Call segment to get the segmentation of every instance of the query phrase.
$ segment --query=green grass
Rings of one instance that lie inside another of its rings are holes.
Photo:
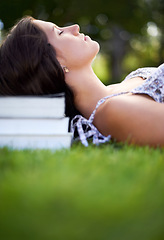
[[[99,147],[91,146],[87,148],[80,145],[75,145],[69,150],[64,150],[53,152],[44,150],[28,151],[30,150],[18,151],[10,150],[6,148],[0,150],[0,240],[27,240],[59,240],[61,239],[80,240],[164,240],[164,149],[151,149],[147,147],[141,147],[114,145],[106,145]]]

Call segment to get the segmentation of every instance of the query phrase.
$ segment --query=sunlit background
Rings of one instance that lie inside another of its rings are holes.
[[[94,62],[93,65],[94,70],[100,79],[106,84],[117,82],[120,82],[131,71],[139,67],[153,66],[157,66],[164,61],[164,0],[116,0],[102,0],[100,1],[90,0],[13,0],[0,0],[0,41],[2,41],[7,32],[19,18],[25,15],[31,15],[36,18],[54,22],[60,26],[68,25],[74,23],[78,23],[81,28],[81,32],[83,32],[99,42],[101,46],[100,52]]]

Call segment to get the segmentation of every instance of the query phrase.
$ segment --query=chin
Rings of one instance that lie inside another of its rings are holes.
[[[100,49],[100,46],[98,42],[94,41],[95,55],[95,57],[98,53]]]

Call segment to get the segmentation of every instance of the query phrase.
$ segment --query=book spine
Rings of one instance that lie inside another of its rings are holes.
[[[19,149],[17,150],[26,149],[48,149],[53,150],[65,148],[69,148],[71,145],[72,136],[71,132],[66,134],[46,135],[28,135],[16,136],[18,135],[12,136],[14,135],[6,136],[1,136],[0,139],[0,147],[2,147],[6,146],[13,149]]]
[[[19,98],[6,97],[2,98],[1,96],[0,101],[0,118],[51,118],[60,118],[64,117],[65,109],[65,99],[64,97],[56,98],[40,98],[42,99],[34,98]]]
[[[0,119],[0,135],[4,135],[4,134],[8,135],[13,134],[21,134],[19,135],[26,134],[28,135],[33,134],[53,134],[66,133],[68,132],[69,122],[69,118],[67,117],[60,119],[14,119]]]

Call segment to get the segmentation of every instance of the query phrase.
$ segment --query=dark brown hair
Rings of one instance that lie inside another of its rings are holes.
[[[64,72],[58,61],[56,57],[56,53],[54,49],[48,42],[46,34],[37,26],[33,22],[33,17],[25,17],[18,22],[11,30],[5,40],[2,44],[0,48],[0,95],[39,95],[52,94],[56,93],[65,92],[66,102],[66,110],[65,108],[66,115],[72,117],[78,113],[74,105],[73,96],[72,92],[65,82]]]

